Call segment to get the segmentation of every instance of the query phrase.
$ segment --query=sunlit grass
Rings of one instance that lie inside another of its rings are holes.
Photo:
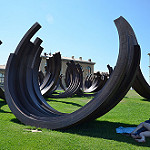
[[[150,141],[147,137],[147,143],[139,143],[135,142],[132,138],[124,135],[116,134],[115,129],[120,126],[128,127],[137,125],[141,122],[149,119],[150,109],[150,101],[145,99],[140,96],[134,91],[130,90],[123,100],[114,108],[109,112],[97,120],[86,123],[73,127],[69,129],[61,130],[57,130],[57,131],[45,129],[40,129],[42,132],[37,133],[31,132],[25,129],[37,129],[34,127],[26,126],[19,121],[11,112],[4,100],[0,100],[0,149],[8,149],[12,150],[25,149],[37,149],[64,150],[68,149],[73,150],[71,149],[77,150],[81,149],[86,150],[107,150],[111,149],[116,150],[116,149],[120,150],[121,149],[125,150],[130,149],[137,150],[149,149],[150,145]],[[48,103],[56,109],[60,111],[69,113],[76,110],[80,108],[88,102],[92,98],[83,97],[79,98],[78,96],[73,98],[61,99],[48,99]]]

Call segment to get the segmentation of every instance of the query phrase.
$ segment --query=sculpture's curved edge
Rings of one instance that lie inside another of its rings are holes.
[[[66,88],[64,92],[59,94],[60,95],[49,95],[49,97],[57,98],[61,98],[70,97],[74,95],[80,87],[81,83],[80,82],[80,77],[77,66],[75,65],[74,61],[71,61],[67,63],[68,67],[67,66],[68,74],[69,75],[71,76],[71,79],[69,79],[70,81],[68,82],[70,82],[68,87]]]
[[[124,79],[126,82],[127,86],[129,86],[127,82],[126,75],[128,67],[130,63],[134,63],[138,66],[138,62],[130,61],[129,59],[134,57],[135,52],[131,51],[129,51],[128,46],[130,46],[127,40],[128,38],[128,34],[124,37],[126,38],[121,38],[120,43],[120,47],[119,54],[116,66],[111,76],[108,81],[102,89],[95,97],[95,98],[88,103],[86,105],[74,112],[69,114],[60,114],[58,115],[55,111],[51,110],[51,112],[45,111],[47,110],[42,110],[45,108],[41,108],[41,110],[36,110],[35,111],[28,109],[29,110],[24,110],[24,113],[27,112],[27,115],[22,113],[23,112],[19,112],[19,110],[16,106],[16,104],[12,98],[12,94],[14,94],[13,98],[14,98],[16,93],[11,92],[11,93],[11,95],[9,90],[13,90],[13,84],[10,85],[9,81],[5,85],[7,93],[7,101],[11,101],[8,103],[13,105],[13,109],[17,109],[15,113],[20,113],[19,116],[23,118],[19,118],[22,122],[26,124],[31,125],[38,127],[53,129],[59,129],[68,127],[73,126],[76,124],[82,123],[82,122],[93,119],[102,115],[102,110],[106,109],[106,108],[110,103],[114,102],[114,100],[119,89]],[[7,66],[6,81],[8,80],[8,75],[9,71],[15,69],[10,67],[14,65],[10,63],[15,63],[16,62],[11,60],[15,58],[16,54],[12,54],[9,58]],[[24,48],[20,49],[20,53],[18,52],[21,56],[21,51],[25,50],[23,49]],[[120,101],[120,96],[119,94],[117,101],[117,102]],[[126,33],[126,27],[125,29],[123,25],[123,29]],[[17,80],[17,77],[14,76],[14,79]],[[38,70],[36,70],[37,74],[38,77]],[[35,102],[31,99],[30,98],[31,102]],[[133,67],[129,67],[130,70]],[[25,101],[27,100],[28,102],[28,99],[24,99]],[[27,107],[23,108],[21,109],[26,109]],[[18,95],[18,99],[19,97],[21,95]],[[29,111],[31,112],[29,114],[28,111]],[[22,74],[23,76],[23,72],[21,72]],[[34,92],[36,93],[36,89]],[[37,107],[33,108],[37,109]],[[47,116],[48,114],[49,112],[49,116]],[[23,82],[19,83],[20,84]]]
[[[133,88],[138,94],[147,99],[150,99],[150,87],[146,80],[145,79],[139,66],[138,71],[136,77],[132,86]]]
[[[41,26],[37,21],[28,31],[21,40],[16,49],[14,53],[17,54],[21,48],[22,47],[26,45],[33,36],[41,27]]]
[[[91,114],[88,120],[96,119],[96,118],[101,116],[108,112],[110,110],[120,102],[120,101],[125,95],[128,91],[132,85],[134,79],[136,75],[137,69],[139,67],[140,59],[140,49],[137,43],[137,41],[134,33],[133,30],[129,24],[123,17],[119,17],[115,22],[116,25],[118,29],[120,45],[119,50],[119,54],[116,66],[109,79],[106,83],[102,90],[97,93],[100,93],[95,96],[96,97],[102,98],[100,94],[102,91],[104,96],[103,96],[105,100],[103,100],[99,108],[92,113],[94,114]],[[123,62],[127,61],[121,68],[121,65]],[[122,68],[124,71],[124,75],[122,71],[121,72]],[[115,87],[112,87],[112,83],[115,86]],[[122,67],[124,66],[125,67],[124,70]],[[114,88],[114,91],[110,91]],[[118,81],[115,79],[118,78]],[[116,74],[118,75],[113,75]],[[122,80],[121,78],[122,75]],[[120,73],[120,77],[119,75]]]

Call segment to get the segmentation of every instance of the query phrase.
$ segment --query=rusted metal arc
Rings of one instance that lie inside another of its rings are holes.
[[[47,84],[49,80],[51,77],[51,72],[49,71],[49,67],[47,65],[45,69],[46,72],[42,85],[40,85],[40,89],[42,90]],[[53,56],[52,58],[48,58],[50,59],[48,60],[52,62],[50,64],[53,66],[54,61],[51,60],[54,59]],[[47,63],[47,60],[46,61]]]
[[[70,80],[71,70],[70,71],[69,67],[66,68],[65,77],[65,84],[67,88],[70,84],[71,80],[71,78]],[[68,65],[68,64],[69,63],[65,64]]]
[[[97,82],[95,86],[95,89],[93,89],[93,92],[97,92],[103,88],[103,87],[106,83],[108,79],[108,76],[104,75],[102,76],[100,76],[96,77],[96,82]],[[102,78],[103,76],[103,80]]]
[[[139,66],[137,70],[137,72],[136,77],[132,85],[133,89],[140,95],[145,98],[150,99],[150,87],[146,80],[145,79],[142,73],[140,66]],[[111,74],[113,71],[113,69],[111,69]]]
[[[76,93],[78,96],[82,96],[83,94],[83,73],[82,66],[80,64],[76,64],[77,69],[79,76],[79,83],[80,83],[76,92]]]
[[[67,68],[70,68],[69,71],[70,69],[73,75],[72,78],[73,76],[73,83],[74,81],[73,85],[71,82],[72,85],[72,88],[70,88],[67,95],[69,94],[69,96],[72,96],[80,89],[82,80],[79,72],[79,65],[77,64],[75,65],[74,61],[71,61],[71,66]],[[66,89],[65,93],[67,91]]]
[[[52,74],[49,76],[50,77],[46,79],[44,83],[45,84],[41,90],[41,88],[43,84],[40,86],[41,91],[42,95],[47,95],[53,92],[58,85],[59,78],[61,67],[61,56],[59,51],[58,53],[54,54],[52,58],[51,59],[52,61],[47,61],[48,65],[47,71],[48,73],[46,74]],[[52,62],[53,65],[52,65],[48,63]]]
[[[135,77],[136,69],[139,64],[140,56],[139,58],[140,49],[134,49],[132,44],[136,45],[136,43],[132,43],[130,39],[130,31],[131,29],[127,27],[128,24],[121,16],[118,20],[119,24],[120,46],[119,54],[116,66],[112,74],[107,82],[100,92],[98,92],[94,99],[81,108],[76,111],[72,113],[67,114],[61,113],[49,106],[44,101],[39,89],[38,80],[38,70],[39,62],[37,66],[38,57],[41,55],[37,55],[35,49],[39,52],[42,51],[39,46],[29,42],[29,41],[34,34],[35,29],[38,25],[34,25],[27,33],[24,37],[21,43],[17,48],[15,53],[10,55],[6,66],[5,85],[5,92],[6,100],[10,108],[15,115],[19,120],[25,124],[40,127],[52,129],[57,129],[69,127],[89,120],[94,119],[102,115],[107,112],[118,103],[127,92],[131,85],[131,81]],[[23,63],[19,60],[24,56]],[[30,64],[26,62],[31,62],[33,66],[27,66]],[[127,70],[130,72],[131,79],[129,77]],[[112,106],[107,109],[110,103]],[[31,53],[33,58],[29,57]],[[32,36],[26,36],[30,34]],[[23,65],[25,69],[22,69]],[[23,78],[26,81],[22,81]],[[30,86],[32,87],[27,90]],[[14,81],[18,81],[17,83]],[[45,104],[43,107],[43,103]]]
[[[104,106],[102,110],[100,110],[100,113],[95,116],[95,118],[99,117],[104,114],[108,112],[110,110],[115,106],[118,104],[120,98],[120,101],[125,95],[128,91],[132,85],[136,76],[137,72],[140,62],[140,56],[141,52],[140,47],[138,44],[136,37],[132,28],[128,23],[123,17],[120,18],[115,20],[115,23],[117,27],[119,35],[120,45],[122,42],[122,47],[126,46],[124,44],[125,41],[127,43],[126,47],[128,50],[129,55],[128,56],[128,61],[126,65],[126,69],[124,69],[125,73],[125,74],[122,81],[121,81],[120,85],[117,90],[115,95],[108,104]],[[108,80],[106,84],[109,84],[110,81]],[[122,40],[125,36],[127,38],[123,40]],[[113,71],[112,76],[114,75],[114,72]],[[124,29],[124,28],[126,28],[125,32]],[[114,70],[115,72],[116,66]],[[110,75],[110,79],[112,78]]]
[[[88,88],[89,89],[92,85],[93,78],[92,74],[88,75],[87,75],[84,82],[83,87],[83,91],[86,92]]]
[[[139,66],[138,71],[136,77],[132,86],[138,94],[144,97],[145,98],[150,99],[150,86],[149,85],[145,79]]]
[[[40,86],[40,87],[42,94],[44,94],[48,91],[46,89],[47,87],[52,88],[50,87],[49,87],[51,83],[54,79],[55,75],[55,71],[57,64],[55,63],[59,60],[57,60],[59,54],[60,56],[60,53],[58,53],[54,54],[52,57],[48,57],[50,58],[46,60],[47,64],[46,71],[46,73],[43,84]]]
[[[96,92],[97,92],[102,89],[102,88],[105,84],[107,81],[108,80],[106,75],[101,75],[100,72],[98,72],[93,75],[91,74],[87,80],[85,80],[84,92],[90,93],[93,92],[91,93]],[[101,78],[104,77],[104,79]],[[87,83],[90,82],[89,84]]]
[[[51,90],[45,94],[44,93],[44,97],[51,97],[48,95],[51,95],[55,93],[58,93],[56,92],[55,92],[59,86],[60,82],[60,78],[58,78],[57,82],[53,88],[51,88]]]
[[[46,66],[45,70],[46,72],[42,85],[40,85],[40,89],[42,90],[47,84],[49,80],[51,77],[51,73],[49,69],[50,67],[49,68],[49,63],[47,62],[50,62],[51,66],[52,69],[52,67],[54,62],[53,59],[55,58],[51,57],[47,60],[50,60],[48,61],[46,60],[48,66]]]
[[[74,66],[76,71],[76,76],[78,76],[78,81],[79,79],[78,83],[79,82],[77,86],[79,87],[76,87],[76,93],[80,94],[83,92],[81,92],[83,84],[83,72],[80,64],[77,64]],[[71,81],[70,76],[71,78],[71,75],[74,70],[73,71],[71,66],[71,68],[67,67],[65,75],[66,79],[65,77],[65,82],[67,87],[70,85]],[[76,63],[72,64],[73,65]],[[78,93],[79,92],[81,93]]]
[[[41,53],[43,49],[41,47],[37,49],[37,51],[33,57],[34,57],[34,61],[32,61],[32,65],[30,67],[31,70],[28,69],[29,73],[33,74],[32,75],[32,78],[30,78],[31,82],[28,83],[31,83],[31,87],[33,87],[32,93],[33,91],[36,97],[36,99],[41,107],[45,110],[49,112],[49,114],[50,116],[52,112],[55,112],[57,114],[63,114],[61,113],[49,106],[49,105],[45,100],[41,94],[41,93],[38,82],[38,72],[41,60],[40,57]],[[28,79],[28,76],[27,77]]]
[[[127,74],[126,72],[127,77],[123,79],[125,80],[123,81],[122,82],[116,93],[116,96],[113,98],[112,99],[101,111],[101,115],[97,114],[99,115],[95,116],[95,118],[99,117],[103,115],[109,111],[119,103],[118,99],[119,100],[120,99],[121,100],[129,90],[133,83],[135,78],[139,62],[140,56],[140,49],[139,45],[134,45],[134,50],[133,48],[134,54],[132,58],[132,60],[133,62],[129,64],[133,64],[129,67],[132,68],[128,70],[127,68]]]
[[[67,63],[68,67],[67,66],[68,70],[67,68],[68,72],[68,76],[69,76],[71,77],[69,79],[69,77],[68,78],[70,81],[70,83],[68,83],[69,85],[65,90],[65,92],[61,93],[58,95],[49,95],[49,97],[61,98],[70,97],[74,95],[79,89],[81,84],[80,77],[80,73],[79,75],[78,69],[74,62],[75,61],[69,61],[71,62]]]

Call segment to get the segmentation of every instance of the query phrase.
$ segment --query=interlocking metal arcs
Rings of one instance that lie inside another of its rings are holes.
[[[46,74],[42,84],[41,83],[40,88],[42,95],[47,95],[51,93],[55,90],[58,85],[58,81],[60,73],[61,67],[61,56],[59,51],[57,54],[56,52],[53,56],[46,60],[47,61]]]
[[[38,70],[40,63],[40,55],[43,49],[40,45],[43,41],[37,37],[33,44],[30,40],[33,36],[40,28],[41,26],[37,23],[34,24],[25,35],[19,44],[14,53],[10,54],[7,64],[6,68],[5,81],[5,94],[6,100],[10,108],[15,116],[24,124],[39,127],[53,129],[57,129],[66,128],[87,121],[95,119],[103,115],[116,106],[125,95],[128,91],[132,85],[136,76],[137,70],[139,68],[140,58],[140,48],[138,44],[133,30],[126,20],[122,17],[118,17],[115,21],[119,36],[119,54],[117,62],[115,67],[108,80],[101,90],[97,93],[93,99],[84,106],[76,111],[69,113],[61,113],[49,106],[43,97],[40,91],[38,79]],[[72,78],[75,78],[74,83],[77,84],[79,78],[72,74]],[[74,90],[74,87],[71,88]]]

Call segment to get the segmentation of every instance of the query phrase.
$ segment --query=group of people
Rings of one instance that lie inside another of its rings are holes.
[[[146,141],[145,137],[150,137],[150,120],[146,120],[146,121],[139,124],[134,131],[130,133],[131,137],[133,138],[138,142],[145,142]]]

